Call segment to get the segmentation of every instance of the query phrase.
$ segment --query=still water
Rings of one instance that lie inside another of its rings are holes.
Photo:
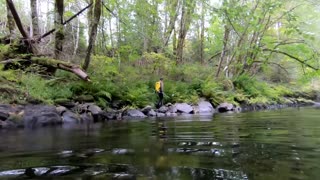
[[[65,125],[53,128],[43,128],[32,130],[0,131],[0,179],[62,179],[157,179],[180,179],[184,180],[217,179],[270,179],[274,180],[289,179],[295,180],[304,179],[319,179],[320,167],[320,109],[308,108],[293,108],[268,111],[250,112],[234,114],[226,114],[183,116],[167,119],[151,119],[124,121],[116,121],[99,124]]]

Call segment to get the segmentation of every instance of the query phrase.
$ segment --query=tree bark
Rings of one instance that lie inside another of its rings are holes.
[[[55,3],[55,20],[54,18],[55,29],[57,30],[55,34],[55,47],[54,52],[56,60],[57,59],[62,59],[63,44],[64,36],[63,18],[64,6],[64,0],[56,0]]]
[[[35,37],[39,36],[40,32],[39,31],[39,19],[37,11],[37,0],[30,0],[31,13],[32,23],[32,27],[33,37]]]
[[[22,44],[24,43],[27,52],[25,53],[30,53],[37,54],[37,52],[35,48],[33,46],[31,42],[31,40],[27,33],[24,29],[22,23],[13,3],[12,0],[6,0],[7,4],[7,6],[10,10],[12,14],[14,20],[20,32],[24,39],[23,38]]]
[[[176,20],[177,20],[178,14],[178,0],[171,0],[173,1],[168,0],[167,3],[170,3],[169,10],[169,25],[164,35],[164,44],[163,48],[166,48],[168,45],[169,40],[172,33],[174,29]]]
[[[91,59],[91,54],[94,47],[95,42],[96,38],[98,25],[100,20],[101,12],[101,0],[96,0],[94,6],[94,18],[92,22],[92,25],[90,29],[89,43],[86,54],[85,60],[83,65],[83,69],[86,70],[88,69]]]
[[[184,2],[182,5],[182,12],[180,24],[180,28],[178,41],[177,50],[177,57],[176,62],[177,64],[182,63],[183,59],[183,49],[185,44],[185,40],[192,18],[191,16],[194,10],[195,0],[189,0],[191,1],[184,0]]]
[[[205,17],[204,19],[205,13],[205,6],[203,1],[202,3],[201,19],[201,20],[200,41],[200,61],[203,65],[204,63],[204,41],[205,25],[204,27],[205,23]]]
[[[75,59],[75,55],[77,54],[79,44],[80,34],[80,20],[78,17],[77,22],[76,33],[74,43],[74,48],[72,58],[73,61]]]
[[[229,38],[229,33],[230,31],[228,27],[226,26],[228,25],[225,25],[225,29],[223,43],[223,50],[222,50],[219,62],[217,71],[216,76],[216,78],[220,76],[219,75],[221,68],[223,60],[224,60],[225,54],[227,50],[227,45]]]
[[[6,0],[7,4],[7,5],[9,8],[12,14],[12,18],[13,17],[16,24],[20,32],[24,39],[25,38],[27,40],[29,40],[30,39],[27,33],[24,29],[22,23],[18,14],[16,10],[13,2],[11,1],[13,0]]]
[[[9,31],[10,36],[11,36],[15,33],[14,32],[16,26],[15,25],[15,21],[12,14],[9,6],[8,1],[6,1],[7,11],[7,27]]]

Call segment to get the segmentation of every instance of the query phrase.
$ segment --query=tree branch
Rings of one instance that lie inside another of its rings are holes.
[[[61,24],[64,25],[68,23],[80,14],[90,7],[93,3],[90,4],[74,15],[64,22]],[[45,37],[51,34],[57,30],[54,28],[52,29],[39,37],[37,40],[38,41],[39,41]]]
[[[319,70],[319,69],[312,66],[306,63],[304,63],[306,62],[302,60],[297,57],[294,56],[285,52],[279,50],[269,49],[263,49],[263,51],[268,51],[277,53],[285,55],[291,58],[292,59],[293,59],[299,62],[304,65],[305,65],[310,68],[314,70]]]
[[[284,68],[284,67],[277,63],[273,62],[259,61],[254,61],[251,63],[265,63],[275,65],[279,67],[279,68],[283,70],[288,74],[290,73]]]
[[[13,16],[17,26],[21,34],[24,38],[28,40],[30,39],[28,35],[24,29],[22,23],[18,14],[16,10],[13,2],[11,1],[13,0],[6,0],[9,8],[10,8],[10,10]]]

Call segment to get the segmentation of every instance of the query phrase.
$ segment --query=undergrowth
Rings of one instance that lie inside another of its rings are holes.
[[[0,90],[4,90],[0,98],[2,102],[7,102],[4,100],[15,99],[20,100],[30,97],[44,103],[53,104],[58,100],[75,100],[80,96],[87,95],[93,97],[93,101],[98,105],[105,108],[111,106],[113,102],[121,102],[122,105],[141,108],[148,105],[154,106],[157,100],[157,95],[154,90],[154,84],[160,77],[164,77],[165,103],[187,102],[193,104],[197,103],[201,97],[208,100],[215,106],[223,102],[228,102],[239,105],[242,104],[270,104],[287,102],[284,98],[294,96],[295,93],[294,86],[288,84],[284,85],[274,84],[259,80],[251,76],[244,74],[238,77],[231,79],[215,79],[213,74],[214,70],[212,67],[195,63],[190,64],[176,65],[162,55],[153,53],[145,54],[141,60],[120,63],[115,59],[103,56],[94,56],[88,73],[92,82],[84,82],[74,75],[68,72],[58,70],[54,77],[45,78],[35,72],[29,73],[14,70],[0,71],[0,79],[1,83]],[[310,87],[306,92],[313,90]],[[10,95],[15,93],[20,95]],[[0,65],[1,70],[4,67]]]

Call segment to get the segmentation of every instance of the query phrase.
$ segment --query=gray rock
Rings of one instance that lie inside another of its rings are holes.
[[[177,110],[176,106],[172,105],[169,105],[168,107],[168,111],[166,112],[172,113],[176,113],[177,111]]]
[[[313,107],[318,108],[320,108],[320,102],[315,102],[313,106]]]
[[[140,111],[135,109],[134,109],[130,109],[132,110],[127,110],[125,113],[126,116],[130,117],[134,117],[143,118],[147,116],[145,115]]]
[[[67,111],[63,113],[62,118],[64,123],[79,123],[80,121],[80,116],[70,111]]]
[[[147,115],[149,116],[153,116],[152,117],[157,115],[157,114],[152,108],[148,113]]]
[[[94,120],[94,119],[91,113],[82,113],[84,114],[80,114],[80,118],[82,122],[93,122]]]
[[[158,113],[160,112],[156,113],[156,116],[159,117],[164,117],[166,115],[163,113]]]
[[[98,114],[102,111],[100,107],[94,104],[88,104],[88,111],[90,111],[93,115],[97,115]]]
[[[166,113],[165,115],[169,117],[172,117],[177,116],[177,113],[173,113],[167,112]]]
[[[158,112],[162,113],[166,113],[168,111],[168,107],[165,106],[161,106],[158,110]]]
[[[218,112],[222,113],[221,112],[233,111],[235,107],[233,104],[227,103],[221,103],[217,108]]]
[[[117,111],[113,110],[107,110],[109,111],[104,111],[100,113],[100,114],[102,118],[102,119],[107,120],[116,120],[119,115],[119,113]]]
[[[175,106],[177,110],[177,112],[182,113],[193,113],[193,109],[192,106],[191,106],[186,103],[176,103]]]
[[[141,111],[146,115],[150,114],[149,113],[152,109],[152,107],[151,106],[148,106],[144,107]]]
[[[24,114],[22,120],[23,118],[23,120],[25,127],[34,128],[39,126],[54,125],[60,124],[62,123],[62,119],[54,106],[42,105],[27,105],[25,108]]]
[[[9,117],[9,113],[5,112],[1,112],[0,110],[0,120],[3,121],[4,121]]]
[[[56,108],[57,112],[61,115],[68,110],[67,109],[67,108],[63,106],[57,106]]]
[[[200,101],[198,104],[198,109],[199,107],[198,112],[201,113],[214,113],[214,109],[211,103],[207,101]]]

